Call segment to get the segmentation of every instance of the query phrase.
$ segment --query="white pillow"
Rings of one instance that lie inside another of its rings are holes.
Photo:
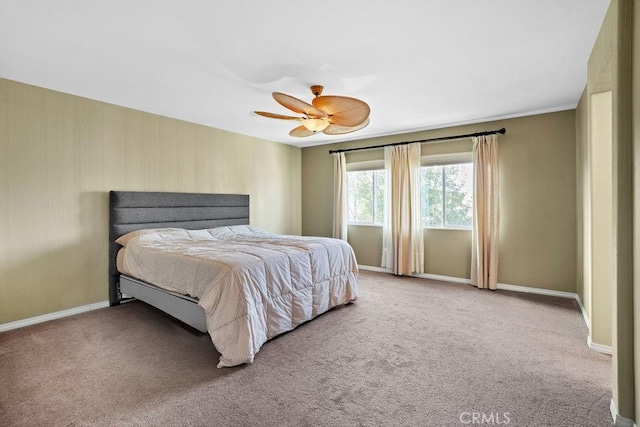
[[[261,234],[265,234],[265,231],[257,227],[249,225],[235,225],[231,226],[222,226],[207,230],[214,238],[218,238],[220,239],[234,237],[242,235]]]
[[[202,229],[198,230],[185,230],[187,234],[191,239],[196,241],[205,240],[212,240],[213,236],[211,235],[207,229]]]
[[[157,228],[155,229],[144,229],[133,231],[119,237],[115,242],[121,245],[126,247],[127,243],[132,239],[139,236],[147,234],[155,233],[170,234],[182,234],[186,232],[184,229],[176,228]]]

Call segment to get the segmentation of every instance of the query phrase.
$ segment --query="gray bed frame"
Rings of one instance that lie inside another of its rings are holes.
[[[244,225],[250,223],[249,206],[249,196],[237,194],[222,194],[110,191],[109,262],[109,305],[114,306],[133,298],[138,299],[156,307],[202,332],[207,332],[204,311],[197,303],[197,299],[165,290],[137,279],[120,274],[117,270],[116,261],[117,253],[122,246],[114,242],[117,238],[129,232],[144,229],[174,227],[189,229],[203,229],[229,225]]]

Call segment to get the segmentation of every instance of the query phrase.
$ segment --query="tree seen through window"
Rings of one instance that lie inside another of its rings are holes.
[[[463,163],[459,164],[427,166],[421,167],[421,197],[422,223],[424,227],[445,228],[470,228],[472,224],[472,201],[473,168],[472,163]],[[350,171],[347,175],[347,193],[348,223],[383,225],[384,219],[384,197],[386,172],[382,170],[370,170],[368,171]]]

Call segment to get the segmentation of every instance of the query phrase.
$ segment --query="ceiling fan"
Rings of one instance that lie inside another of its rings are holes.
[[[330,135],[346,134],[363,128],[368,125],[369,121],[370,108],[366,102],[354,98],[341,96],[322,96],[323,86],[319,85],[314,85],[310,88],[315,97],[310,104],[289,95],[273,91],[272,96],[278,103],[292,111],[304,115],[301,117],[284,115],[260,111],[254,111],[259,115],[270,118],[301,121],[301,125],[293,129],[288,135],[295,137],[306,137],[321,132]]]

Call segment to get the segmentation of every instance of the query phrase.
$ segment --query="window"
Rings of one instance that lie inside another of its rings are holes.
[[[382,225],[384,221],[384,198],[385,178],[386,174],[384,170],[364,170],[360,171],[351,171],[347,172],[347,187],[348,223],[369,224]]]
[[[460,163],[458,164],[425,166],[421,167],[421,185],[422,217],[423,226],[439,228],[472,228],[472,210],[473,202],[472,198],[473,172],[473,163]]]
[[[421,178],[422,227],[437,228],[457,228],[468,229],[472,228],[473,184],[473,166],[470,152],[426,156],[422,157]],[[386,173],[383,161],[370,161],[347,164],[347,220],[348,224],[384,225],[384,198]]]

